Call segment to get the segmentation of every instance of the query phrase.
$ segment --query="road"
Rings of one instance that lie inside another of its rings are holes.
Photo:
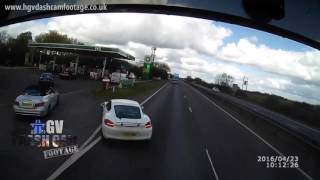
[[[281,114],[263,107],[245,100],[226,94],[222,93],[215,93],[210,89],[199,85],[195,85],[195,86],[213,94],[218,97],[234,104],[255,113],[263,116],[266,117],[266,120],[278,125],[295,133],[301,135],[302,140],[306,141],[307,140],[312,142],[311,145],[313,145],[315,148],[320,149],[318,146],[319,146],[320,142],[320,129],[316,127],[313,127],[300,120],[293,119]]]
[[[308,179],[296,169],[267,168],[265,163],[257,162],[257,156],[274,156],[278,155],[277,153],[247,130],[241,126],[225,113],[214,106],[205,98],[188,85],[182,82],[178,84],[170,84],[170,83],[144,105],[146,114],[151,117],[154,129],[153,138],[150,143],[133,142],[111,141],[101,140],[77,161],[73,164],[60,175],[58,179],[68,179],[72,178],[79,179],[212,179]]]
[[[211,180],[219,179],[308,179],[297,169],[267,168],[265,163],[257,162],[257,156],[274,156],[279,155],[272,148],[226,113],[216,106],[203,95],[190,86],[182,82],[175,84],[168,83],[154,95],[155,90],[146,93],[132,98],[143,104],[145,113],[149,115],[153,124],[153,138],[149,143],[141,142],[107,141],[101,138],[100,130],[94,137],[92,134],[100,124],[101,112],[99,101],[90,94],[90,89],[95,88],[101,84],[94,81],[78,80],[74,81],[56,80],[56,87],[61,94],[59,106],[44,120],[53,119],[64,119],[64,131],[78,137],[78,146],[82,145],[89,137],[93,137],[85,148],[80,151],[81,157],[73,162],[70,167],[60,172],[58,179],[205,179]],[[23,89],[26,85],[37,82],[39,73],[32,70],[0,70],[1,80],[0,98],[1,102],[0,111],[1,116],[0,137],[0,152],[1,166],[3,170],[0,174],[0,179],[46,179],[62,167],[69,157],[65,156],[46,160],[43,157],[41,149],[27,146],[18,146],[12,143],[12,137],[17,134],[30,132],[30,124],[33,119],[16,119],[12,110],[11,104],[13,100]],[[319,177],[319,172],[313,172],[312,177]]]

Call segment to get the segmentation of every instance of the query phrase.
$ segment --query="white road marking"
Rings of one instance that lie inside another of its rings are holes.
[[[60,166],[53,172],[53,174],[48,177],[47,180],[51,180],[55,179],[61,174],[69,167],[74,163],[82,156],[88,151],[102,139],[102,136],[99,136],[87,146],[85,145],[87,144],[94,138],[101,128],[101,126],[99,125],[89,138],[80,146],[79,151],[71,156]],[[166,83],[159,89],[154,93],[142,102],[141,105],[145,104],[148,101],[162,89],[168,84]]]
[[[225,110],[210,99],[194,88],[195,87],[190,86],[194,91],[203,97],[219,109],[225,113],[234,120],[254,135],[260,140],[264,143],[281,156],[284,156],[284,154],[282,153],[272,145],[256,133],[244,124],[241,122],[236,118]],[[296,168],[297,170],[309,180],[313,180],[313,178],[300,168]]]
[[[85,142],[78,148],[78,152],[82,151],[83,148],[94,138],[99,131],[100,129],[101,131],[101,126],[98,126],[97,128]],[[65,162],[66,164],[66,162],[71,160],[74,159],[77,153],[75,153],[71,155]]]
[[[79,151],[81,151],[91,140],[95,137],[98,132],[99,134],[100,129],[101,131],[101,126],[99,125],[96,129],[86,141],[80,146]]]
[[[186,96],[184,94],[184,99],[186,99]]]
[[[82,150],[75,154],[61,165],[52,175],[47,178],[47,180],[52,180],[56,179],[59,175],[69,167],[75,162],[89,150],[102,139],[102,136],[100,136],[97,138],[86,147]]]
[[[189,110],[192,114],[192,110],[191,107],[188,107]]]
[[[167,85],[167,83],[165,84],[153,94],[146,99],[140,104],[143,105],[148,101],[161,90]]]
[[[211,166],[213,172],[216,180],[219,180],[219,178],[216,171],[212,162],[212,160],[207,148],[205,148],[205,150],[206,154]]]

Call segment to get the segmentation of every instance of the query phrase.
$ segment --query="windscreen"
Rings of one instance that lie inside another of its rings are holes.
[[[28,89],[28,88],[24,90],[24,95],[37,96],[43,96],[44,95],[44,91],[42,91],[39,89],[34,89],[36,88],[32,89]]]
[[[114,107],[115,113],[118,118],[123,119],[121,118],[132,119],[140,119],[141,117],[141,115],[139,107],[133,106],[121,105],[117,105],[115,106]]]
[[[42,73],[41,78],[45,78],[49,79],[53,77],[52,76],[51,74],[43,74]]]
[[[287,180],[320,179],[320,51],[285,38],[249,28],[212,20],[159,14],[118,13],[86,14],[65,16],[30,21],[0,28],[0,116],[1,120],[0,153],[4,169],[0,175],[0,179],[76,179],[115,180],[119,179],[160,180],[174,179],[227,180],[231,179],[262,180],[282,179]],[[42,74],[52,74],[53,79],[49,81],[39,79]],[[307,30],[317,30],[312,26],[297,26]],[[46,90],[44,96],[40,96],[42,90]]]

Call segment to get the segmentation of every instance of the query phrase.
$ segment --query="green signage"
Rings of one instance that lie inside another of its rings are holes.
[[[150,79],[151,75],[150,75],[152,64],[151,65],[151,60],[150,56],[145,56],[144,60],[143,75],[143,79],[147,80]]]

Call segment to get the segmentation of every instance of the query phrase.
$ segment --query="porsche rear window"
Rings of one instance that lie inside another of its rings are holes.
[[[114,108],[116,116],[121,119],[123,118],[132,119],[140,119],[141,117],[140,108],[136,106],[119,105],[115,105]]]

